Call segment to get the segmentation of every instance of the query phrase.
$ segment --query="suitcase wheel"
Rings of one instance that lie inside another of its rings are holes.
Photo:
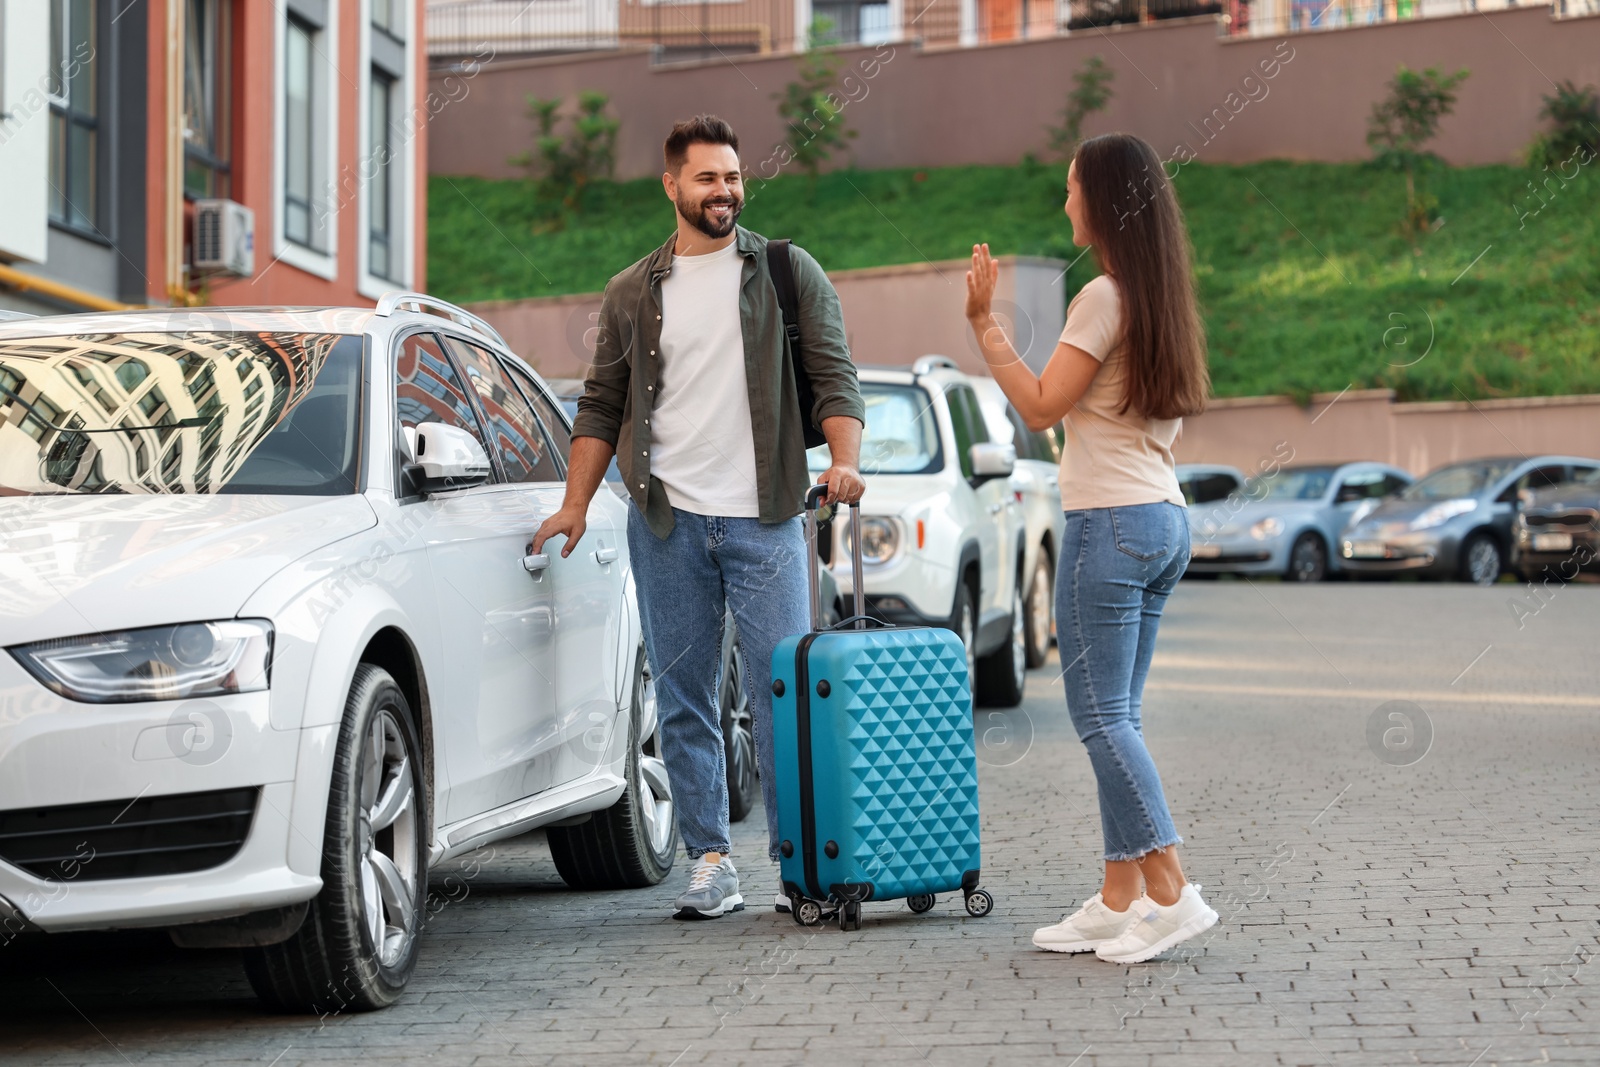
[[[791,915],[796,923],[803,926],[817,926],[822,922],[823,912],[821,904],[814,900],[794,895],[791,899]]]
[[[965,908],[972,917],[982,917],[987,915],[993,910],[994,900],[990,893],[982,889],[976,889],[965,896]]]
[[[907,902],[911,911],[920,914],[930,910],[936,905],[936,897],[931,894],[921,894],[908,897]]]
[[[846,931],[859,930],[861,926],[861,905],[859,901],[847,900],[842,903],[838,913],[838,921],[841,930]]]

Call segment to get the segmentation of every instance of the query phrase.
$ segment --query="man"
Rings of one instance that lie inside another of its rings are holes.
[[[609,280],[603,296],[595,355],[577,408],[564,506],[541,525],[532,544],[536,554],[553,535],[565,534],[562,556],[569,555],[584,533],[586,509],[614,453],[630,496],[628,540],[648,655],[654,671],[663,755],[671,778],[680,832],[692,864],[688,889],[675,901],[677,919],[714,918],[745,907],[731,850],[724,747],[715,695],[725,605],[731,608],[744,658],[772,863],[778,860],[778,825],[771,722],[771,656],[779,639],[806,630],[809,598],[801,510],[809,480],[801,418],[822,429],[829,449],[828,502],[857,502],[865,488],[857,467],[865,411],[845,337],[837,294],[814,258],[791,246],[801,334],[800,359],[814,392],[813,410],[801,413],[781,309],[769,274],[765,238],[736,224],[744,202],[737,137],[726,121],[702,115],[674,126],[664,145],[663,190],[676,207],[676,230],[667,243]]]

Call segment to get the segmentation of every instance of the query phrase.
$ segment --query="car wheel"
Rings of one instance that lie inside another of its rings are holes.
[[[1052,564],[1048,553],[1040,546],[1025,610],[1026,666],[1035,669],[1043,664],[1049,653],[1054,601],[1054,581]]]
[[[1291,548],[1286,576],[1287,580],[1298,582],[1320,582],[1327,577],[1327,553],[1321,538],[1312,533],[1304,533],[1298,537]]]
[[[617,802],[579,825],[549,828],[547,835],[553,861],[563,880],[573,889],[642,888],[660,883],[671,870],[679,841],[670,783],[660,749],[660,732],[655,703],[655,686],[643,648],[637,654],[629,718],[630,734],[625,771],[627,787]]]
[[[1491,585],[1497,582],[1503,570],[1503,562],[1498,544],[1490,535],[1480,532],[1469,537],[1462,547],[1461,552],[1460,579],[1480,585]]]
[[[735,630],[723,655],[720,667],[719,702],[722,735],[724,739],[730,822],[742,821],[754,807],[757,788],[757,777],[751,712],[746,686],[742,653]]]
[[[315,1013],[375,1010],[393,1003],[405,988],[416,962],[426,903],[429,823],[420,744],[407,699],[388,671],[361,663],[351,686],[335,752],[322,848],[322,890],[311,903],[301,928],[285,942],[244,950],[243,961],[251,986],[266,1004],[279,1011]]]
[[[1015,707],[1022,701],[1026,677],[1026,651],[1024,599],[1020,584],[1014,593],[1009,632],[1006,639],[997,649],[980,660],[977,665],[978,702],[988,706]]]

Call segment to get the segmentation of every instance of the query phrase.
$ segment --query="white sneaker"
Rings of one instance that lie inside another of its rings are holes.
[[[1123,912],[1114,911],[1104,904],[1101,893],[1096,892],[1074,913],[1059,923],[1036,930],[1032,939],[1035,946],[1048,951],[1071,953],[1094,951],[1103,943],[1119,937],[1137,920],[1140,914],[1135,903]]]
[[[1137,919],[1117,938],[1102,943],[1095,950],[1099,959],[1124,964],[1143,962],[1213,926],[1218,920],[1218,914],[1203,901],[1199,886],[1190,882],[1183,887],[1178,901],[1170,906],[1159,905],[1145,894],[1128,909],[1137,914]]]

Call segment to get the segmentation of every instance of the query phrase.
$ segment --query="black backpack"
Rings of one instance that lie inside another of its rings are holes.
[[[799,324],[798,300],[789,250],[790,241],[786,239],[774,239],[767,242],[767,253],[769,270],[782,312],[786,334],[789,341],[805,446],[809,449],[827,443],[825,435],[812,422],[814,393],[801,359],[801,336]]]

